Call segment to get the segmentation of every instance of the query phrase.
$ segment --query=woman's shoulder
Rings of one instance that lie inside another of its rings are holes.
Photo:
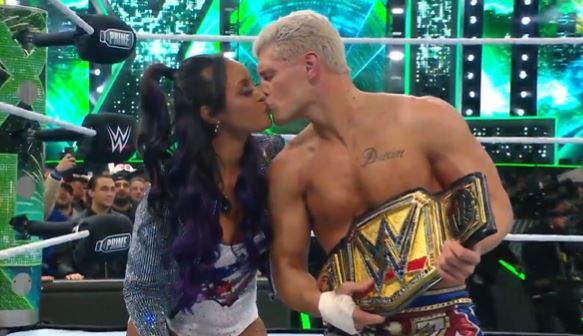
[[[149,190],[147,190],[144,197],[137,207],[135,212],[134,233],[140,234],[144,234],[148,236],[155,233],[155,238],[164,242],[164,243],[168,243],[168,241],[173,239],[168,223],[171,219],[170,213],[169,209],[162,208],[159,213],[153,211],[152,207],[149,206],[150,198]]]

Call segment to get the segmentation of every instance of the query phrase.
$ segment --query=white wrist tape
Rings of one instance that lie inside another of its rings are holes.
[[[354,301],[351,296],[343,294],[337,294],[331,291],[321,293],[319,300],[318,308],[323,320],[332,325],[351,335],[358,334],[359,331],[355,328],[353,317],[353,312],[356,306]]]

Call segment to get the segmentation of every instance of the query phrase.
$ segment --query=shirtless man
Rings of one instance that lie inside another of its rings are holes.
[[[373,281],[345,283],[335,291],[322,293],[318,288],[316,280],[307,271],[307,257],[311,228],[326,251],[330,252],[346,235],[355,218],[389,199],[419,186],[431,192],[441,192],[459,178],[474,172],[482,172],[487,178],[492,212],[498,231],[469,250],[456,241],[446,241],[436,264],[442,280],[433,289],[459,288],[473,272],[482,255],[497,246],[510,230],[513,216],[510,203],[491,159],[471,133],[462,117],[448,104],[436,98],[361,92],[353,85],[345,57],[345,49],[338,33],[325,17],[310,11],[300,11],[279,19],[263,30],[254,44],[254,52],[259,60],[259,71],[269,107],[276,123],[285,123],[298,118],[307,118],[311,123],[289,143],[272,164],[270,174],[270,202],[275,234],[271,255],[276,288],[281,299],[293,309],[322,317],[332,328],[327,331],[329,335],[384,333],[373,328],[380,323],[387,323],[384,317],[363,311],[355,305],[353,298],[361,297],[372,289]],[[471,304],[462,307],[458,305],[443,313],[449,317],[449,331],[458,331],[464,335],[480,334]],[[407,318],[400,318],[401,323],[392,332],[414,331]]]

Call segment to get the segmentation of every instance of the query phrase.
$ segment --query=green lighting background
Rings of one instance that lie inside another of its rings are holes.
[[[89,63],[79,59],[73,47],[60,47],[56,48],[48,48],[48,62],[46,74],[47,78],[47,90],[46,115],[80,125],[86,115],[90,112],[89,85]],[[48,11],[48,32],[53,32],[73,30],[75,26],[69,21],[57,10],[46,1],[36,1],[19,1],[23,5],[42,8]],[[89,0],[60,0],[66,5],[80,14],[88,13]],[[68,143],[51,143],[46,146],[46,158],[51,159],[58,159],[64,147],[69,147]]]
[[[563,45],[561,46],[540,46],[539,51],[539,64],[537,90],[538,90],[537,109],[538,115],[545,117],[556,117],[558,126],[557,135],[567,137],[583,137],[583,124],[582,120],[583,106],[583,88],[581,84],[583,79],[583,45]],[[539,15],[541,19],[540,32],[541,37],[564,37],[583,36],[583,0],[540,0]],[[581,158],[583,151],[582,145],[562,145],[558,151],[558,159]]]
[[[485,45],[482,49],[482,57],[481,108],[481,116],[486,117],[508,117],[510,109],[510,98],[511,46],[501,46]],[[484,0],[484,11],[483,38],[502,38],[510,36],[513,11],[513,0]]]
[[[98,11],[117,15],[139,32],[199,34],[225,34],[224,27],[229,26],[233,35],[256,35],[263,27],[277,18],[298,9],[312,9],[328,16],[344,37],[376,37],[391,36],[392,16],[386,0],[323,1],[239,0],[178,0],[174,1],[154,0],[137,2],[129,0],[97,0],[95,8],[90,8],[87,0],[66,0],[67,4],[80,11]],[[256,61],[251,54],[251,44],[191,43],[153,41],[138,43],[136,56],[124,62],[101,71],[101,76],[94,76],[91,70],[94,66],[77,60],[71,55],[56,49],[49,52],[47,114],[79,124],[87,113],[116,112],[138,115],[137,84],[141,74],[147,65],[157,61],[176,67],[180,59],[196,54],[232,51],[235,57],[247,66],[256,80]],[[538,99],[538,117],[555,119],[557,127],[555,136],[577,136],[583,133],[581,114],[582,88],[578,84],[583,74],[582,46],[545,46],[539,48]],[[458,108],[462,86],[459,59],[462,48],[421,46],[405,48],[404,92],[419,95],[429,94],[441,96]],[[510,117],[510,74],[512,55],[510,46],[484,46],[482,59],[481,118],[518,119]],[[421,0],[412,2],[407,0],[405,37],[425,36],[429,37],[460,36],[461,4],[454,1]],[[386,91],[385,83],[389,74],[388,57],[390,47],[372,44],[368,45],[347,45],[347,57],[357,86],[368,91]],[[538,18],[541,36],[550,37],[561,36],[561,17],[573,12],[576,17],[576,36],[580,36],[583,29],[582,0],[541,0],[539,6],[540,14]],[[484,0],[483,37],[499,38],[510,36],[514,2],[510,0]],[[557,146],[555,165],[563,158],[578,164],[583,154],[581,146]],[[69,22],[45,4],[45,8],[49,10],[49,31],[64,30],[71,26]],[[294,124],[271,128],[273,132],[296,133],[306,124],[301,121]],[[56,160],[62,148],[69,144],[52,144],[47,147],[47,159]],[[570,52],[564,59],[558,59],[555,54],[566,49]],[[437,64],[441,72],[434,71],[432,64]],[[225,7],[233,7],[232,11],[224,13]],[[72,53],[73,48],[60,48]],[[432,24],[432,31],[423,27]],[[457,57],[457,66],[451,61]]]
[[[238,35],[258,35],[262,28],[277,18],[298,10],[307,9],[312,9],[330,18],[332,23],[339,31],[341,36],[348,37],[385,37],[390,26],[390,18],[387,18],[386,1],[372,0],[342,1],[327,2],[309,1],[253,0],[241,0],[238,10],[232,13],[231,21],[239,20]],[[352,71],[352,77],[357,86],[368,91],[384,91],[386,49],[385,45],[346,45],[346,52],[348,64]],[[251,51],[251,44],[242,44],[234,47],[238,59],[248,67],[257,81],[257,62],[253,57]]]
[[[384,37],[390,34],[390,19],[387,15],[386,0],[368,0],[323,2],[315,1],[241,0],[237,10],[231,14],[230,21],[237,26],[237,35],[258,35],[262,28],[280,17],[297,10],[312,9],[330,18],[332,23],[343,37]],[[357,87],[367,91],[383,92],[385,88],[385,71],[387,52],[386,45],[346,45],[346,53],[353,80]],[[259,82],[257,71],[257,61],[252,55],[252,44],[246,43],[244,44],[231,44],[230,48],[235,52],[236,58],[244,64],[250,71],[255,82]],[[286,125],[275,125],[268,131],[276,133],[294,134],[300,131],[307,123],[306,121],[299,121]]]

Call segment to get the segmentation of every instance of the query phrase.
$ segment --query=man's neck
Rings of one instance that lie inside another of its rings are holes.
[[[105,207],[95,203],[94,201],[91,207],[91,211],[92,211],[96,214],[100,215],[102,214],[106,214],[110,212],[110,208],[109,207]]]
[[[310,106],[305,114],[307,118],[312,124],[316,132],[323,138],[335,140],[346,143],[347,134],[356,116],[356,101],[360,92],[352,83],[349,77],[345,75],[327,75],[332,78],[323,79],[319,92],[318,98],[315,103]]]

